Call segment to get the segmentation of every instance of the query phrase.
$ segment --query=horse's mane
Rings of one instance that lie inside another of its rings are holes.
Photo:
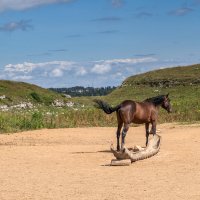
[[[160,103],[161,105],[164,100],[164,96],[166,95],[160,95],[158,96],[157,96],[145,99],[144,102],[148,102],[152,103],[156,106],[160,105]]]

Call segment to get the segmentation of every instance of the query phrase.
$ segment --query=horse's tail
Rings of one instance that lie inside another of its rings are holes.
[[[97,105],[98,108],[103,110],[106,114],[109,114],[113,113],[113,112],[118,110],[119,108],[120,110],[121,105],[118,105],[114,107],[112,107],[108,104],[105,102],[101,100],[96,99],[94,100],[93,100]]]

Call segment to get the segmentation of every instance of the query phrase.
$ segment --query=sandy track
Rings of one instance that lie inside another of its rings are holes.
[[[177,199],[184,200],[200,200],[200,126],[183,126],[171,124],[165,124],[158,127],[161,131],[162,140],[161,151],[154,157],[134,163],[130,166],[124,167],[114,167],[108,166],[113,156],[109,152],[109,147],[112,140],[116,145],[115,136],[115,128],[83,128],[33,131],[8,135],[0,135],[0,150],[1,154],[0,165],[0,200],[75,200],[89,200],[112,200],[121,199],[148,200],[173,200]],[[127,146],[131,147],[135,144],[144,145],[145,141],[144,130],[144,126],[130,129],[126,139]]]

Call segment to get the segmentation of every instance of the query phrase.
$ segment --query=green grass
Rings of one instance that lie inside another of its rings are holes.
[[[7,97],[4,99],[0,100],[0,105],[13,105],[17,104],[21,102],[30,102],[34,104],[42,104],[49,105],[54,101],[52,100],[58,99],[62,100],[64,99],[61,94],[45,89],[35,85],[22,82],[18,82],[1,80],[0,83],[0,96],[4,95]]]
[[[96,111],[98,110],[93,109],[89,109],[85,110],[85,109],[78,110],[59,108],[61,109],[55,108],[46,109],[43,107],[38,109],[26,111],[16,112],[8,112],[0,113],[0,133],[6,133],[17,132],[27,130],[31,130],[45,128],[64,128],[83,127],[106,126],[109,124],[111,126],[115,126],[116,120],[115,115],[106,116],[101,112]]]

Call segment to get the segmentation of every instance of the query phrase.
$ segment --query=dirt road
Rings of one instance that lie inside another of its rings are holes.
[[[154,157],[134,163],[130,166],[122,167],[109,167],[110,161],[114,156],[109,152],[110,142],[116,143],[115,134],[116,128],[84,128],[68,129],[46,130],[40,130],[7,135],[0,135],[0,200],[84,200],[116,200],[120,199],[149,200],[200,200],[200,125],[186,126],[171,124],[158,125],[158,127],[161,131],[162,140],[160,152]],[[144,126],[131,128],[129,131],[126,140],[126,146],[133,147],[135,144],[143,146],[145,142]]]

